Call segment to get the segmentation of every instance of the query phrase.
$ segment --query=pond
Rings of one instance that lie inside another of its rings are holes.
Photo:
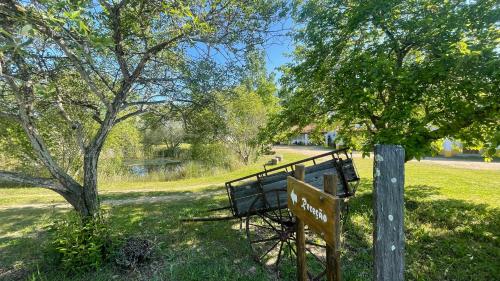
[[[126,165],[131,173],[138,176],[146,176],[151,173],[158,172],[165,172],[166,170],[178,167],[182,163],[181,161],[168,158],[155,158],[157,159],[137,160],[126,163]]]

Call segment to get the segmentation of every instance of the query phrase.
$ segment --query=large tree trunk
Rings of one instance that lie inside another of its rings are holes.
[[[84,182],[83,186],[77,183],[73,184],[66,184],[57,179],[33,177],[17,173],[6,171],[0,171],[0,180],[11,182],[16,182],[25,185],[46,188],[56,192],[64,198],[67,202],[73,206],[76,211],[80,214],[82,218],[89,218],[98,214],[100,205],[99,204],[97,188],[97,162],[98,156],[94,153],[87,153],[84,158]]]
[[[82,193],[83,205],[81,210],[78,210],[82,216],[92,216],[96,215],[99,211],[99,204],[97,186],[97,172],[99,153],[97,149],[90,149],[85,153],[84,160],[84,179]]]
[[[98,215],[100,204],[98,197],[97,183],[98,169],[98,162],[100,154],[106,138],[113,127],[119,106],[113,106],[111,111],[109,111],[97,134],[89,146],[85,148],[84,155],[84,177],[81,197],[83,204],[76,210],[84,217],[88,217]]]

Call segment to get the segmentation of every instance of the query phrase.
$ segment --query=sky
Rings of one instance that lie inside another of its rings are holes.
[[[289,17],[280,22],[274,23],[271,27],[274,36],[270,37],[263,47],[266,53],[266,68],[268,73],[275,72],[276,83],[281,76],[279,67],[287,63],[292,62],[292,58],[290,56],[294,49],[292,36],[290,34],[293,27],[293,20]],[[207,46],[201,43],[187,49],[189,54],[200,58],[207,54]],[[222,62],[226,60],[228,53],[224,53],[224,47],[220,50],[210,52],[211,56],[216,60]]]
[[[274,72],[278,75],[276,76],[281,76],[277,68],[278,68],[282,65],[292,61],[292,59],[285,54],[290,54],[293,50],[293,42],[289,38],[285,38],[282,41],[275,44],[270,45],[265,47],[266,53],[266,66],[268,73],[275,71]]]
[[[271,39],[269,43],[265,45],[266,55],[266,68],[269,73],[274,71],[279,79],[281,75],[277,69],[279,67],[282,65],[292,61],[292,58],[288,56],[293,52],[293,41],[291,36],[279,36]],[[293,21],[290,17],[283,21],[284,22],[274,24],[272,28],[273,30],[277,30],[284,29],[290,31],[293,26]]]

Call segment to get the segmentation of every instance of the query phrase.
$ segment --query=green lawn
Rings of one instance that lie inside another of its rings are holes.
[[[80,276],[64,276],[44,263],[39,245],[45,241],[44,227],[63,210],[57,209],[12,208],[0,209],[0,276],[6,276],[7,280],[23,280],[35,274],[37,280],[276,280],[273,275],[251,259],[249,248],[237,222],[180,223],[179,218],[193,216],[205,216],[204,209],[225,205],[227,201],[226,195],[218,195],[211,198],[149,204],[133,204],[113,207],[110,211],[112,225],[117,236],[143,236],[154,240],[158,248],[152,263],[134,272],[124,272],[110,265],[99,271]],[[412,162],[406,165],[406,270],[406,280],[494,280],[500,276],[500,243],[498,239],[500,232],[500,171],[470,170]],[[342,265],[345,280],[370,280],[372,273],[372,230],[371,159],[355,159],[362,179],[357,195],[350,203],[350,216],[344,227]],[[191,179],[173,182],[141,182],[106,184],[101,187],[105,198],[110,199],[129,197],[140,197],[209,190],[223,188],[217,184],[232,178],[259,170],[262,162],[245,169],[201,179]],[[61,200],[43,190],[31,188],[18,190],[12,189],[0,189],[0,207],[31,203],[43,203]],[[288,153],[285,157],[290,162],[303,156]],[[120,190],[137,190],[137,193],[119,193]],[[295,280],[293,276],[284,280]]]

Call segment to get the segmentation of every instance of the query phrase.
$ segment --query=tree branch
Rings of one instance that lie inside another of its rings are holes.
[[[138,79],[150,58],[155,55],[162,50],[166,48],[171,44],[175,42],[184,36],[184,33],[180,33],[180,34],[174,37],[169,40],[162,42],[146,50],[145,54],[144,55],[134,70],[129,80],[129,83],[133,83],[136,79]]]
[[[122,1],[120,4],[113,7],[108,4],[104,1],[99,1],[105,3],[106,8],[110,10],[111,22],[112,20],[113,39],[115,47],[114,50],[121,72],[125,80],[129,80],[130,74],[128,68],[127,63],[124,57],[124,52],[122,44],[122,34],[120,24],[120,18],[121,12],[120,10],[125,1]]]
[[[30,185],[30,186],[47,188],[59,192],[67,192],[68,190],[57,181],[55,179],[32,177],[17,173],[5,171],[0,171],[0,180],[8,182],[12,182]]]
[[[117,124],[123,121],[124,121],[129,118],[135,116],[140,115],[147,112],[149,110],[142,108],[141,109],[134,111],[130,113],[126,114],[121,117],[117,118],[114,123],[115,124]]]
[[[72,119],[66,111],[64,106],[63,104],[63,100],[60,95],[59,87],[56,84],[56,87],[57,107],[62,117],[66,120],[68,124],[72,129],[76,131],[76,135],[77,141],[81,151],[84,152],[85,149],[84,136],[83,128],[81,123]]]
[[[14,56],[14,61],[17,65],[23,78],[23,83],[20,88],[11,77],[5,77],[16,99],[19,113],[19,122],[27,135],[33,148],[49,171],[53,177],[59,180],[59,182],[67,187],[79,187],[80,185],[63,170],[56,162],[53,158],[49,150],[46,146],[36,127],[36,125],[32,117],[33,90],[29,72],[25,68],[25,63],[19,56]]]
[[[132,106],[136,106],[143,105],[141,106],[154,105],[158,105],[175,102],[180,102],[194,104],[199,104],[194,101],[189,99],[185,99],[177,98],[174,100],[157,100],[151,101],[150,99],[148,100],[138,101],[130,102],[126,102],[123,104],[123,108],[126,108]]]
[[[4,112],[0,112],[0,117],[1,117],[11,120],[18,122],[21,122],[21,120],[19,116],[15,114],[6,113]]]
[[[74,52],[69,49],[64,40],[62,36],[56,34],[53,29],[48,26],[41,20],[32,17],[28,17],[28,18],[35,28],[40,32],[46,35],[54,41],[62,50],[74,65],[78,72],[81,76],[86,82],[91,89],[99,98],[105,105],[109,107],[110,105],[105,96],[98,88],[91,78],[88,72],[84,69],[82,61],[78,59]],[[24,16],[28,16],[25,8],[19,5],[12,5],[16,12]]]

